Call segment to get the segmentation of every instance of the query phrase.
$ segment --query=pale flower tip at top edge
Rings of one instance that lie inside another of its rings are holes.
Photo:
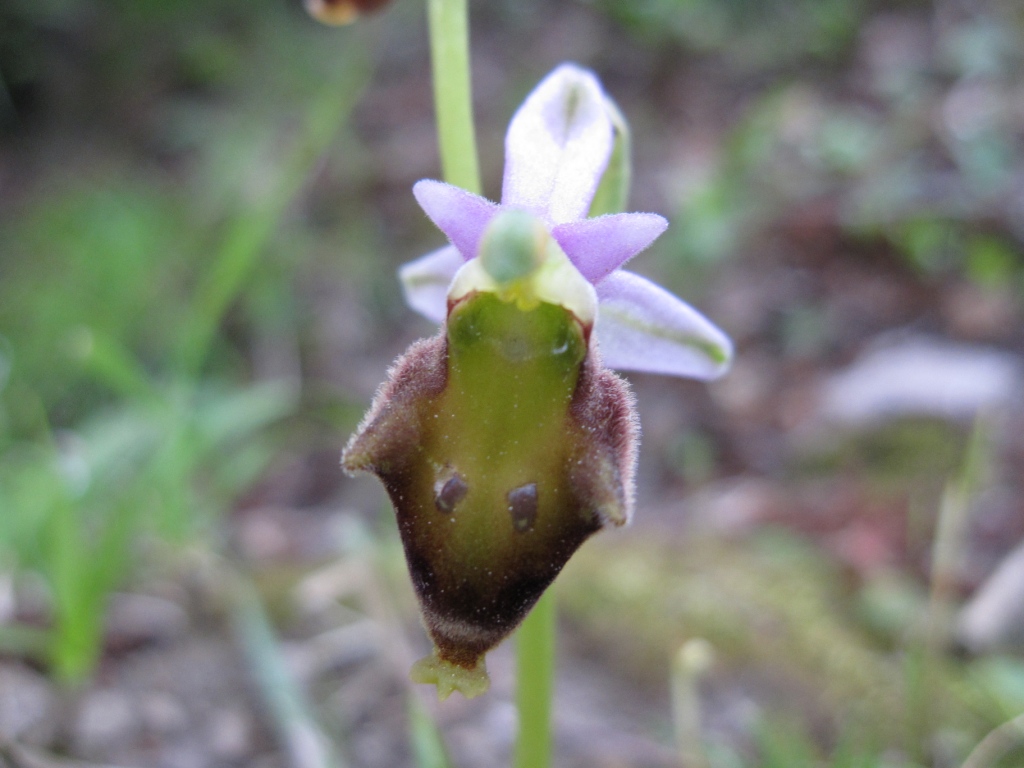
[[[574,304],[554,295],[541,299],[566,306],[593,307],[581,315],[581,321],[592,322],[600,301],[595,334],[605,366],[613,368],[711,380],[725,374],[731,363],[734,348],[726,335],[694,309],[650,281],[619,268],[649,245],[668,228],[666,219],[654,213],[615,213],[588,219],[589,206],[612,153],[614,130],[608,110],[608,101],[595,74],[577,64],[565,63],[556,68],[531,92],[512,118],[506,138],[506,164],[501,205],[444,182],[422,179],[412,191],[423,209],[453,243],[406,265],[399,271],[408,304],[416,311],[439,324],[445,321],[450,300],[464,288],[493,283],[477,263],[482,235],[496,215],[504,209],[519,209],[534,214],[548,227],[565,264],[557,267],[568,276],[570,271],[585,285]],[[559,280],[544,280],[542,285],[551,286]]]
[[[505,140],[506,155],[501,204],[528,209],[553,225],[585,217],[612,151],[614,130],[605,106],[605,95],[595,74],[572,64],[565,64],[557,68],[532,91],[512,118]]]

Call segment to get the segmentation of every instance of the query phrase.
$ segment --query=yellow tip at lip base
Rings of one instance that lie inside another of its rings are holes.
[[[435,651],[431,656],[424,657],[415,663],[410,672],[410,678],[416,683],[436,685],[439,700],[444,701],[456,690],[469,700],[483,694],[489,689],[490,682],[483,656],[472,669],[461,666],[440,658]]]

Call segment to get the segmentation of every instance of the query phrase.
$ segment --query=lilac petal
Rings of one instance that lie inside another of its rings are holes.
[[[584,218],[609,159],[613,144],[613,129],[606,110],[604,96],[599,82],[592,73],[573,64],[563,64],[546,77],[531,93],[513,116],[505,140],[506,156],[503,185],[502,204],[526,209],[553,225]]]
[[[626,271],[615,271],[598,285],[599,309],[595,330],[603,363],[611,368],[648,372],[709,380],[721,376],[729,367],[733,352],[731,342],[726,335],[690,306],[651,281]]]
[[[604,216],[561,224],[553,228],[552,234],[573,263],[589,282],[597,284],[631,258],[645,249],[664,232],[669,223],[660,215],[644,213],[625,213]]]
[[[457,270],[466,263],[459,251],[454,246],[444,246],[400,267],[399,276],[407,304],[426,318],[441,324],[447,317],[447,292]]]
[[[421,207],[435,224],[445,234],[466,260],[474,258],[477,254],[480,238],[490,220],[500,209],[498,205],[468,191],[442,182],[431,180],[422,180],[413,185],[413,193]]]

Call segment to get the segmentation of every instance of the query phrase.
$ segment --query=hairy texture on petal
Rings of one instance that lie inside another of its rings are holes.
[[[630,272],[619,270],[611,274],[597,286],[600,306],[595,330],[601,354],[606,365],[621,370],[631,370],[711,380],[727,372],[732,358],[732,344],[725,334],[694,309],[656,284]]]
[[[349,474],[366,471],[379,475],[401,472],[416,451],[409,449],[420,441],[418,403],[427,398],[434,397],[444,390],[447,380],[447,343],[442,329],[439,335],[413,343],[403,355],[398,358],[388,371],[386,380],[377,390],[370,409],[342,452],[341,466]]]
[[[447,296],[449,288],[458,270],[466,263],[459,251],[453,246],[446,246],[405,264],[399,268],[399,276],[406,302],[411,308],[430,320],[439,324],[443,322],[447,314]]]
[[[578,441],[570,477],[574,493],[587,504],[603,525],[621,526],[629,522],[633,514],[635,473],[640,436],[640,425],[635,409],[635,398],[627,382],[602,366],[592,349],[584,364],[570,410],[572,422],[584,437]]]
[[[556,69],[535,88],[515,114],[510,124],[505,143],[506,157],[503,185],[502,204],[529,210],[553,225],[585,217],[611,153],[613,145],[613,129],[606,110],[601,86],[593,73],[571,64],[564,64]]]
[[[564,223],[553,228],[552,234],[577,268],[590,283],[597,284],[631,258],[645,249],[667,229],[668,223],[661,215],[646,213],[623,213]]]
[[[478,255],[480,239],[487,225],[500,209],[498,205],[468,191],[442,182],[431,180],[422,180],[413,185],[413,193],[421,207],[437,227],[441,229],[466,260],[472,259]]]

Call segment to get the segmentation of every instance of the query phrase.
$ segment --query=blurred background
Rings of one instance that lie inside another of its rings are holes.
[[[959,766],[983,735],[1024,711],[1024,18],[1017,0],[500,0],[470,3],[476,108],[486,193],[499,195],[504,127],[521,98],[556,64],[571,59],[596,70],[634,128],[634,209],[668,216],[671,230],[630,266],[691,301],[731,335],[739,353],[732,373],[712,385],[635,374],[643,431],[636,524],[592,539],[556,582],[562,619],[555,717],[558,766],[728,768]],[[418,621],[389,504],[372,478],[345,479],[337,458],[394,356],[434,328],[404,307],[394,269],[444,242],[409,193],[416,179],[439,176],[423,2],[400,0],[348,29],[321,27],[293,0],[0,0],[0,763],[15,766],[507,766],[515,727],[511,644],[490,654],[491,694],[441,705],[406,681],[409,663],[430,649]],[[1020,745],[992,766],[1024,766]]]

